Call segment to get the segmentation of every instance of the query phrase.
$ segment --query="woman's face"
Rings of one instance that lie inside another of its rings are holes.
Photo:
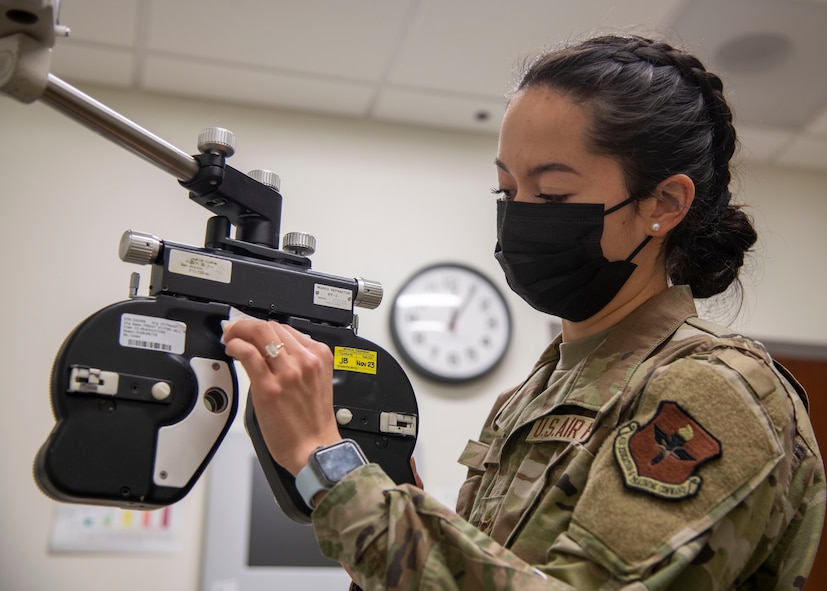
[[[502,124],[497,156],[498,187],[504,198],[524,202],[601,203],[607,209],[627,199],[628,195],[621,167],[614,159],[588,151],[585,141],[589,113],[567,97],[542,87],[533,87],[521,91],[513,97],[508,107]],[[605,257],[610,261],[626,259],[646,236],[645,222],[638,215],[635,207],[631,205],[605,216],[601,245]]]

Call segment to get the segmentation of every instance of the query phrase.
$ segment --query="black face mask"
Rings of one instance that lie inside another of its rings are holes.
[[[497,242],[495,256],[502,268],[510,288],[537,310],[576,322],[589,318],[606,306],[628,279],[636,267],[631,261],[652,237],[647,237],[626,260],[609,262],[603,255],[600,244],[605,216],[632,202],[632,197],[604,212],[603,204],[530,203],[501,200],[497,202]]]

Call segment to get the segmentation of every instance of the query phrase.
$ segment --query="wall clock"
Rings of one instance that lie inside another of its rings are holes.
[[[394,299],[391,315],[391,331],[393,340],[401,356],[413,370],[431,379],[446,382],[465,382],[481,377],[493,369],[503,358],[510,343],[512,328],[510,312],[502,293],[491,281],[479,272],[465,265],[453,263],[440,263],[426,267],[413,274],[402,287]]]

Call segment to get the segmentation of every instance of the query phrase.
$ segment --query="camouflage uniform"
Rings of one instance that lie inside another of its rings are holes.
[[[523,385],[500,396],[478,440],[469,442],[459,461],[470,469],[454,513],[414,486],[395,486],[376,464],[354,471],[327,494],[312,517],[322,552],[346,565],[363,589],[544,589],[802,589],[819,544],[825,506],[824,469],[798,384],[778,370],[760,345],[697,319],[689,288],[673,287],[641,306],[567,367],[558,340],[546,350]]]

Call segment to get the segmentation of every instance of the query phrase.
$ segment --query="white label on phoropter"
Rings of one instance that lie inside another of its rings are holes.
[[[206,280],[228,284],[231,282],[232,272],[232,262],[225,259],[204,255],[182,250],[170,250],[168,269],[170,272]]]
[[[122,314],[119,338],[120,346],[181,354],[185,351],[186,331],[187,327],[185,323],[151,316],[128,314]]]
[[[350,290],[322,284],[314,284],[314,294],[313,303],[316,305],[347,310],[352,310],[352,293]]]

